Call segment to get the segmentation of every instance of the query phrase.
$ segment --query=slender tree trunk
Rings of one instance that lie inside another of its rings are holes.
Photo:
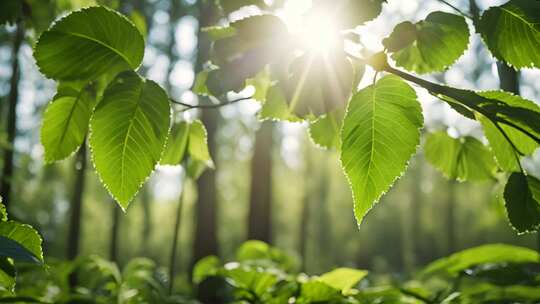
[[[410,226],[411,236],[409,240],[412,244],[410,246],[411,252],[409,259],[409,263],[408,267],[412,270],[417,266],[418,262],[418,253],[421,252],[418,240],[422,239],[422,234],[421,217],[423,202],[422,204],[423,198],[421,186],[421,182],[423,177],[423,159],[419,159],[416,163],[415,174],[412,179],[411,200],[409,220],[410,218]]]
[[[309,221],[310,215],[309,202],[310,198],[310,194],[306,190],[306,192],[302,201],[301,214],[299,234],[299,249],[298,249],[301,260],[301,271],[306,271],[307,259],[307,245]]]
[[[75,181],[72,194],[70,217],[68,232],[66,258],[70,261],[74,260],[79,255],[81,234],[81,225],[83,206],[82,206],[84,190],[85,190],[85,177],[87,162],[87,152],[86,143],[84,140],[78,152],[75,164]],[[77,284],[77,273],[73,272],[69,278],[69,282],[70,288],[74,288]]]
[[[248,239],[260,240],[268,243],[272,243],[272,227],[271,220],[272,198],[272,161],[273,133],[273,123],[268,121],[262,123],[261,127],[256,134],[254,152],[251,164],[250,204],[248,218]]]
[[[197,186],[198,196],[195,208],[195,230],[192,260],[191,266],[205,256],[218,254],[217,225],[216,179],[216,175],[214,170],[206,170],[200,177],[197,182]],[[209,59],[210,43],[206,36],[201,30],[203,27],[213,24],[215,8],[213,2],[198,1],[199,21],[199,40],[196,68],[197,72],[201,71],[205,62]],[[219,115],[217,111],[210,110],[202,111],[201,118],[207,130],[207,136],[210,153],[215,157],[217,156],[216,134]]]
[[[152,229],[152,221],[151,200],[151,196],[148,189],[146,187],[141,190],[141,205],[143,209],[143,222],[141,236],[141,252],[143,256],[148,256],[149,252],[148,248]]]
[[[177,250],[177,245],[179,237],[180,231],[181,220],[183,207],[183,199],[185,191],[185,186],[186,184],[184,180],[187,177],[183,176],[181,183],[182,185],[178,203],[175,222],[173,234],[173,240],[171,250],[170,258],[169,281],[169,294],[172,294],[174,284],[176,265],[176,261],[178,257]]]
[[[18,21],[14,38],[12,50],[12,55],[10,89],[8,100],[7,127],[7,139],[9,146],[5,151],[4,156],[4,164],[0,184],[0,195],[3,199],[3,202],[8,210],[11,202],[11,192],[14,167],[14,156],[16,132],[17,116],[16,110],[18,101],[19,91],[20,70],[19,57],[20,48],[23,42],[25,30],[23,21]]]
[[[110,242],[109,250],[109,259],[113,262],[118,263],[118,241],[120,226],[120,217],[122,212],[120,208],[115,201],[112,201],[112,222]]]
[[[454,253],[456,248],[456,237],[455,228],[456,200],[455,196],[456,192],[456,181],[450,180],[452,181],[448,181],[446,204],[446,213],[447,217],[446,224],[447,246],[447,250],[449,254]]]

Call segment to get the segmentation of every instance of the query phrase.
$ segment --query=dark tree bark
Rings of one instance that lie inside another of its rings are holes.
[[[85,140],[78,151],[75,163],[75,180],[73,188],[71,203],[70,217],[68,231],[66,258],[71,261],[75,259],[79,255],[81,235],[81,223],[83,207],[82,205],[85,186],[85,176],[87,164],[87,150]],[[73,272],[69,278],[69,283],[71,289],[77,285],[77,273]]]
[[[109,251],[109,259],[113,262],[118,263],[118,247],[120,224],[121,219],[120,217],[122,212],[120,208],[114,200],[112,202],[112,222],[110,242]]]
[[[20,48],[23,42],[25,33],[24,24],[22,21],[18,21],[13,42],[11,62],[11,71],[10,90],[8,98],[7,127],[7,139],[9,146],[5,151],[4,156],[4,164],[0,184],[0,195],[3,199],[4,204],[8,210],[11,202],[11,193],[14,168],[14,157],[17,117],[16,109],[18,101],[19,91],[20,70],[19,57]]]
[[[185,177],[182,177],[181,183],[183,183],[181,191],[177,208],[176,216],[173,234],[173,240],[171,250],[170,258],[169,279],[169,294],[172,294],[174,284],[176,267],[176,262],[178,257],[177,250],[177,245],[180,232],[180,227],[182,214],[183,204],[183,200],[185,189],[185,183],[184,181]]]
[[[151,197],[148,189],[146,187],[141,190],[141,206],[143,209],[143,222],[141,236],[141,247],[140,249],[143,256],[148,256],[149,252],[148,247],[149,242],[152,231],[152,220],[151,201]]]
[[[445,208],[447,217],[446,222],[447,247],[448,254],[454,253],[456,249],[456,237],[455,228],[456,200],[455,196],[456,192],[456,186],[457,182],[453,180],[448,181],[446,204]]]
[[[272,198],[272,159],[273,137],[273,126],[272,122],[268,121],[262,123],[261,128],[257,131],[255,141],[254,152],[251,164],[250,204],[248,218],[248,239],[260,240],[268,243],[272,243],[272,227],[271,220]]]
[[[195,230],[192,260],[191,266],[205,256],[218,254],[217,225],[216,179],[216,175],[214,170],[206,170],[200,177],[197,182],[198,197],[195,207]],[[205,62],[209,59],[210,43],[206,36],[201,30],[205,26],[211,25],[213,20],[215,20],[215,8],[213,3],[208,1],[198,1],[199,21],[199,38],[197,59],[196,66],[196,72],[201,71]],[[204,110],[201,115],[201,119],[207,130],[207,134],[209,150],[214,157],[217,155],[216,134],[219,117],[219,113],[214,110]]]

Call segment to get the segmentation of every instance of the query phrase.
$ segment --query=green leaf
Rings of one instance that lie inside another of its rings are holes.
[[[272,286],[277,283],[278,279],[277,275],[269,272],[265,272],[260,269],[256,268],[245,267],[239,266],[240,267],[225,270],[225,275],[233,281],[235,286],[245,290],[249,290],[250,291],[259,297],[268,292]]]
[[[391,56],[398,66],[417,73],[422,74],[442,71],[446,69],[459,59],[464,53],[468,46],[470,34],[464,17],[444,12],[433,12],[428,15],[426,19],[415,24],[416,32],[412,31],[410,26],[405,26],[403,23],[397,26],[393,33],[386,40],[385,46],[391,49],[400,49]],[[405,42],[409,43],[405,47]],[[414,40],[411,38],[415,36]]]
[[[389,37],[385,38],[382,43],[388,52],[394,52],[399,51],[411,45],[417,40],[418,36],[417,29],[416,25],[408,21],[405,21],[395,26],[395,27]]]
[[[346,292],[355,286],[361,280],[366,276],[367,276],[368,272],[364,270],[360,270],[348,268],[338,268],[320,276],[318,280],[325,283],[330,286],[343,292]]]
[[[240,9],[240,8],[251,5],[259,6],[259,7],[263,8],[267,7],[264,0],[219,0],[219,3],[225,12],[225,13],[230,14],[230,13]]]
[[[470,136],[459,138],[453,138],[443,131],[432,133],[427,136],[424,148],[426,159],[449,179],[456,179],[460,181],[479,181],[492,179],[496,168],[495,160],[488,148],[475,138]]]
[[[1,196],[0,197],[0,221],[7,221],[7,211],[5,205],[3,204],[3,200]]]
[[[320,147],[327,149],[339,149],[340,145],[340,132],[344,114],[343,110],[337,109],[320,117],[316,120],[310,123],[309,128],[309,134],[311,139],[314,143]]]
[[[16,280],[16,270],[11,259],[4,257],[0,259],[0,291],[6,290],[12,292],[13,292],[15,286]]]
[[[188,145],[188,142],[190,126],[188,123],[184,121],[173,125],[170,134],[168,138],[166,147],[162,158],[160,162],[161,165],[172,165],[170,166],[180,165],[184,159],[186,154],[186,149]]]
[[[246,86],[252,86],[255,90],[254,94],[252,95],[252,99],[256,100],[260,102],[265,102],[268,91],[272,85],[272,81],[269,69],[265,68],[254,77],[246,80]]]
[[[519,233],[532,232],[537,231],[540,226],[540,180],[537,179],[531,176],[527,176],[522,173],[516,173],[511,174],[505,188],[504,193],[505,204],[509,220],[511,224]]]
[[[76,152],[83,142],[88,130],[88,126],[91,114],[95,103],[90,93],[85,89],[76,90],[68,87],[60,88],[58,92],[48,106],[44,114],[43,123],[41,130],[41,142],[45,151],[45,161],[48,163],[64,159]]]
[[[230,26],[213,26],[209,27],[205,27],[200,30],[207,35],[211,40],[218,40],[231,37],[235,35],[237,31],[234,27]]]
[[[221,266],[221,262],[218,257],[214,256],[207,256],[198,261],[195,265],[193,269],[193,274],[192,279],[195,284],[198,284],[208,277],[216,275],[218,271]]]
[[[323,282],[316,280],[311,280],[302,284],[298,303],[334,303],[330,301],[332,301],[340,298],[341,294],[339,290],[334,288]]]
[[[90,144],[95,168],[102,181],[111,194],[121,205],[125,209],[142,184],[152,172],[155,166],[160,159],[166,141],[170,123],[170,105],[166,93],[155,82],[143,79],[135,73],[130,71],[119,74],[111,83],[105,91],[102,99],[91,118]]]
[[[133,24],[126,18],[118,13],[104,7],[90,7],[72,13],[59,20],[50,28],[41,35],[36,45],[34,55],[41,72],[46,76],[58,80],[92,80],[105,73],[115,73],[123,70],[136,69],[142,61],[144,52],[144,39]]]
[[[134,10],[130,13],[129,18],[133,23],[139,32],[140,33],[145,37],[147,36],[147,26],[146,21],[144,15],[140,12],[136,10]]]
[[[348,107],[341,131],[341,163],[350,183],[353,193],[355,204],[355,215],[359,225],[364,216],[405,170],[409,159],[415,152],[420,139],[420,129],[423,124],[422,111],[414,90],[397,76],[386,76],[373,85],[362,90],[352,97]]]
[[[24,262],[39,263],[43,262],[43,254],[41,246],[42,240],[38,232],[28,225],[12,221],[0,222],[0,256],[13,258],[16,262],[19,261]]]
[[[382,4],[388,1],[384,0],[356,0],[352,1],[348,0],[338,0],[336,1],[317,1],[314,10],[319,14],[324,14],[324,18],[333,18],[333,21],[339,29],[351,29],[363,24],[376,18],[382,11]]]
[[[258,15],[239,20],[230,24],[234,30],[234,35],[225,35],[226,38],[220,39],[213,44],[212,53],[212,62],[217,64],[220,68],[209,72],[206,84],[210,92],[215,96],[220,96],[229,91],[238,91],[244,88],[247,79],[255,77],[268,63],[283,59],[282,55],[286,50],[287,40],[290,39],[286,25],[281,20],[279,17],[271,15]]]
[[[197,179],[207,168],[214,168],[214,164],[209,152],[207,138],[207,133],[205,128],[201,121],[197,120],[190,124],[189,131],[189,136],[187,148],[188,155],[187,164],[187,175],[193,179]]]
[[[479,31],[492,54],[498,59],[508,63],[517,69],[527,67],[535,67],[540,68],[540,2],[527,0],[512,0],[501,6],[493,7],[484,12],[479,23]]]
[[[287,77],[280,79],[278,85],[283,89],[290,111],[296,116],[303,118],[307,118],[321,115],[338,108],[343,108],[350,97],[353,89],[354,76],[352,63],[348,59],[342,49],[337,49],[332,52],[323,55],[308,53],[302,56],[295,58],[288,68]]]
[[[485,134],[489,142],[492,151],[500,168],[508,172],[515,172],[520,171],[520,167],[516,157],[514,149],[502,132],[496,126],[493,122],[484,116],[478,114],[478,119],[481,123]],[[514,145],[523,155],[531,155],[538,147],[539,144],[522,132],[510,126],[503,124],[498,124]],[[509,104],[516,105],[528,105],[537,109],[537,106],[531,101],[526,100],[520,97],[506,92],[483,92],[479,94],[485,97],[491,98],[503,101]]]
[[[485,264],[508,263],[538,263],[540,260],[540,254],[533,250],[527,248],[502,244],[490,244],[464,250],[453,254],[449,256],[435,261],[429,264],[421,273],[422,276],[429,276],[439,274],[454,276],[467,269],[477,265]]]
[[[279,120],[298,121],[301,120],[291,113],[284,94],[280,87],[275,85],[268,89],[265,101],[258,115],[260,120]]]

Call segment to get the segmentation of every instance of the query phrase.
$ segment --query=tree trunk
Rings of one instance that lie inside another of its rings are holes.
[[[446,213],[447,217],[446,224],[447,248],[448,254],[454,253],[456,248],[455,220],[456,208],[455,203],[456,205],[456,200],[455,196],[456,192],[456,186],[457,182],[453,180],[449,181],[448,182],[446,204]]]
[[[84,140],[78,152],[75,162],[75,181],[72,194],[70,217],[68,232],[67,247],[66,256],[67,260],[72,261],[79,255],[81,234],[82,207],[83,196],[85,188],[85,175],[87,163],[87,152],[86,143]],[[70,288],[74,288],[77,284],[77,273],[73,272],[69,278],[69,282]]]
[[[272,243],[271,205],[272,206],[272,157],[273,137],[273,126],[272,122],[268,121],[262,123],[261,127],[256,134],[254,152],[251,164],[251,175],[250,198],[250,202],[248,220],[248,239],[260,240],[268,243]]]
[[[299,234],[299,249],[298,249],[301,261],[301,271],[306,271],[307,249],[307,244],[309,221],[310,214],[309,205],[310,195],[307,190],[302,201],[301,214]]]
[[[152,223],[151,200],[151,196],[149,192],[148,188],[144,187],[141,192],[141,205],[143,209],[143,222],[141,236],[141,246],[140,251],[143,256],[149,256],[149,249],[148,247],[150,239],[152,228]]]
[[[183,199],[185,191],[185,186],[186,184],[184,180],[185,178],[183,176],[181,182],[182,186],[177,209],[175,222],[173,234],[173,240],[171,250],[170,258],[169,281],[169,294],[172,294],[172,291],[174,284],[176,266],[177,254],[177,245],[180,232],[180,227],[182,214],[183,204]]]
[[[109,259],[113,262],[118,263],[118,241],[120,226],[120,218],[121,212],[120,207],[113,199],[112,204],[112,222],[110,242],[109,250]]]
[[[23,42],[25,33],[24,24],[22,21],[18,21],[14,38],[12,50],[12,55],[10,89],[8,100],[7,127],[7,139],[9,146],[5,151],[4,156],[4,165],[0,182],[0,195],[3,199],[4,204],[8,210],[11,202],[11,192],[14,167],[14,156],[16,132],[17,116],[16,110],[18,101],[20,73],[19,56],[20,48]]]
[[[216,181],[215,170],[206,170],[200,177],[197,182],[197,186],[198,196],[195,208],[195,230],[192,260],[191,266],[205,256],[218,254],[217,225]],[[211,25],[214,18],[214,4],[211,2],[199,1],[198,6],[200,27],[198,36],[199,40],[196,68],[196,72],[201,71],[205,62],[209,59],[210,42],[206,36],[201,30],[205,26]],[[216,133],[219,116],[219,113],[215,110],[202,110],[201,119],[207,130],[207,136],[210,154],[217,157]]]

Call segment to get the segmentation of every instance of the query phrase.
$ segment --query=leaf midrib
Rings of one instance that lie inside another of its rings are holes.
[[[137,102],[135,108],[131,117],[129,120],[129,124],[128,129],[125,136],[122,149],[121,162],[121,180],[120,187],[122,194],[123,196],[124,194],[124,184],[125,162],[125,157],[127,146],[127,142],[130,137],[130,133],[134,123],[135,117],[137,113],[139,110],[142,98],[145,83],[141,81],[141,85],[137,100]]]
[[[115,48],[99,40],[94,38],[87,35],[82,34],[73,32],[57,30],[53,31],[61,34],[69,35],[80,38],[85,39],[103,46],[116,54],[122,58],[130,67],[134,68],[131,63],[131,61],[121,52]]]
[[[531,23],[529,22],[521,16],[517,14],[506,8],[502,7],[501,6],[501,10],[502,10],[517,19],[518,19],[524,23],[529,27],[530,27],[532,31],[537,33],[538,35],[540,32],[540,31],[535,28],[534,24],[537,24],[535,23]]]
[[[68,127],[70,124],[73,117],[73,114],[82,95],[84,91],[85,90],[81,90],[77,95],[74,102],[69,114],[68,118],[62,130],[62,133],[58,143],[55,148],[55,153],[53,154],[57,155],[58,151],[59,148],[66,136]]]

